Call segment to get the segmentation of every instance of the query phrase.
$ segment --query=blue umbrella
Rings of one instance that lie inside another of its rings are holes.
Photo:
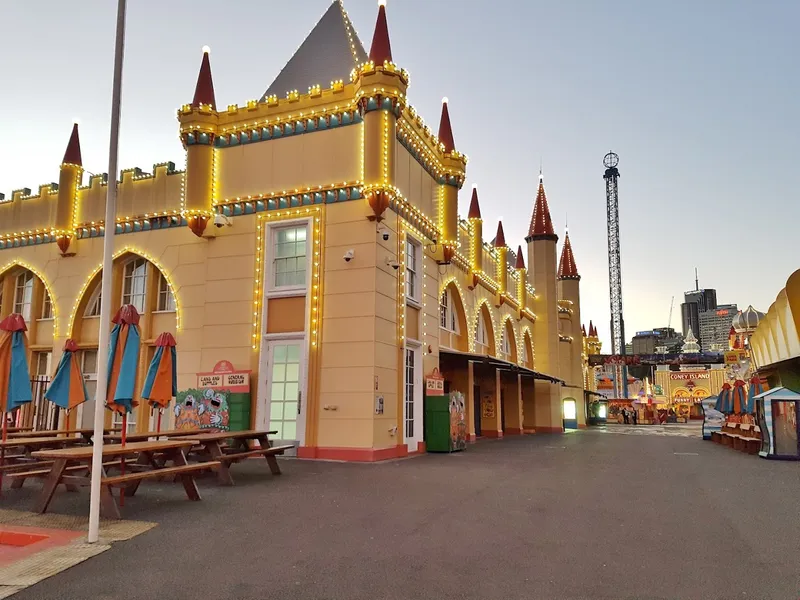
[[[753,414],[755,411],[755,396],[756,396],[768,390],[768,385],[756,374],[750,381],[747,399],[744,412],[748,414]]]
[[[716,402],[715,409],[721,413],[726,414],[730,412],[732,391],[731,385],[726,382],[722,387]]]

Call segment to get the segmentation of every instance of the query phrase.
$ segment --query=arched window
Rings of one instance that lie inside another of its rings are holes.
[[[504,330],[502,334],[500,349],[502,354],[504,355],[504,358],[511,354],[511,347],[507,330]]]
[[[54,315],[52,301],[49,293],[45,290],[44,292],[41,318],[45,320],[53,319]]]
[[[100,317],[101,301],[101,283],[98,282],[87,304],[84,314],[85,317]]]
[[[458,320],[456,314],[454,299],[453,300],[451,289],[447,288],[443,293],[440,300],[440,326],[446,330],[458,334],[459,330]]]
[[[476,344],[487,346],[489,345],[489,341],[488,332],[483,312],[479,312],[475,332],[475,340]]]
[[[32,272],[26,270],[18,275],[16,278],[14,304],[13,312],[21,314],[26,322],[30,322],[33,296],[33,282],[34,276]]]
[[[143,258],[138,257],[131,260],[124,265],[124,272],[122,302],[123,305],[130,304],[134,306],[140,314],[146,312],[146,305],[147,261]]]
[[[166,278],[165,278],[163,274],[159,273],[159,283],[157,305],[157,311],[162,312],[176,312],[176,306],[175,299]]]

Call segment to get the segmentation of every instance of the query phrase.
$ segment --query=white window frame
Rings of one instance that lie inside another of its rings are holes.
[[[402,420],[400,424],[404,442],[407,446],[408,452],[417,452],[418,443],[424,440],[423,394],[422,359],[421,343],[408,340],[403,354],[403,403]],[[409,387],[408,374],[408,354],[413,353],[414,361],[412,376],[413,380]],[[408,435],[408,425],[410,420],[413,425],[413,431],[411,436]],[[413,412],[411,420],[408,413],[409,406]],[[409,404],[408,396],[409,390],[413,396]],[[414,443],[409,445],[409,441]]]
[[[266,246],[262,255],[265,257],[264,281],[262,282],[266,297],[302,296],[307,293],[314,263],[312,240],[312,220],[307,218],[269,224],[266,239]],[[276,275],[275,268],[275,249],[278,231],[286,229],[306,227],[305,259],[306,258],[305,280],[303,284],[278,286],[274,284]]]
[[[34,275],[31,271],[25,270],[17,275],[15,282],[14,307],[13,313],[21,314],[26,322],[30,322],[32,311],[34,280]],[[22,279],[22,285],[19,284]]]
[[[97,318],[100,316],[101,302],[102,282],[99,280],[87,303],[84,313],[84,318]]]
[[[528,345],[526,342],[526,337],[523,333],[521,342],[522,348],[521,356],[522,358],[522,364],[524,365],[529,362]]]
[[[52,352],[48,351],[39,351],[34,353],[36,361],[34,367],[35,365],[34,377],[51,377]],[[40,372],[42,365],[42,358],[44,358],[44,373]]]
[[[419,306],[421,297],[421,288],[422,276],[420,267],[424,259],[421,255],[421,242],[410,236],[406,236],[405,251],[404,250],[406,296],[407,302]]]
[[[447,287],[441,295],[439,304],[440,308],[439,322],[440,328],[453,334],[459,335],[459,324],[455,309],[453,296],[451,288]]]
[[[174,313],[177,309],[177,305],[174,294],[166,277],[159,270],[159,280],[156,305],[157,310],[153,312],[162,313]]]
[[[510,361],[512,357],[512,351],[511,342],[509,334],[509,327],[507,322],[503,324],[500,342],[500,354],[503,359]]]
[[[482,309],[479,309],[476,323],[474,343],[489,347],[489,341],[488,330]]]
[[[86,348],[81,351],[80,362],[81,368],[84,378],[84,383],[92,381],[96,383],[97,379],[97,372],[100,366],[100,354],[98,348]],[[94,405],[96,390],[94,394],[87,389],[87,393],[89,394],[88,403],[83,403],[78,406],[78,414],[77,421],[83,427],[91,427],[93,423],[93,417],[94,409],[84,411],[84,407],[88,404],[93,407]],[[94,372],[87,372],[86,367],[86,355],[88,351],[96,354],[96,363]],[[84,415],[86,415],[86,421],[84,421]]]
[[[54,308],[52,298],[49,293],[45,286],[43,293],[42,310],[41,314],[40,321],[48,321],[54,319]]]
[[[147,313],[147,300],[148,270],[149,261],[142,257],[137,256],[124,263],[123,267],[123,279],[121,301],[121,305],[132,304],[141,315]],[[142,290],[139,292],[134,290],[134,285],[137,279],[142,280]],[[144,276],[138,276],[135,272],[141,265],[144,269]],[[141,297],[141,307],[133,301]],[[130,280],[130,291],[126,293],[126,286]]]

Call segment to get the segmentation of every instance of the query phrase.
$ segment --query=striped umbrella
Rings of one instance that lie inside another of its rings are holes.
[[[768,384],[757,375],[754,375],[749,382],[750,386],[748,391],[747,400],[744,412],[748,414],[753,414],[755,411],[755,396],[760,394],[769,389]]]
[[[732,392],[731,389],[732,389],[730,384],[726,382],[723,385],[719,394],[716,402],[715,409],[721,413],[726,414],[730,411],[730,401]]]
[[[735,414],[742,414],[744,411],[747,399],[747,394],[745,388],[746,384],[743,380],[737,379],[734,383],[731,399],[732,406],[731,411]]]
[[[176,341],[170,333],[166,332],[160,334],[156,340],[156,352],[150,364],[141,397],[148,400],[151,406],[151,410],[157,408],[158,414],[157,431],[160,432],[162,412],[177,394]]]
[[[88,394],[85,386],[84,377],[77,356],[78,346],[71,338],[65,342],[64,351],[57,368],[54,378],[43,396],[67,412],[88,400]]]
[[[25,333],[27,329],[24,319],[21,314],[13,313],[0,322],[0,415],[2,415],[2,442],[6,441],[8,424],[7,413],[14,411],[22,405],[32,401],[31,383],[27,359],[27,341]],[[0,450],[0,465],[4,464],[5,447]],[[0,491],[2,488],[2,469],[0,469]]]

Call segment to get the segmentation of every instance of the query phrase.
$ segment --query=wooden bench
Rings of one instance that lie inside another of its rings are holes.
[[[27,478],[45,478],[50,474],[53,461],[42,461],[16,466],[24,466],[28,468],[33,468],[32,470],[9,473],[6,477],[13,482],[11,487],[15,489],[21,488]],[[64,473],[72,473],[90,470],[90,464],[81,464],[64,467]],[[103,463],[103,468],[118,467],[122,465],[120,461],[109,462]]]
[[[294,448],[294,445],[286,445],[282,446],[273,446],[266,448],[260,448],[241,452],[237,452],[235,448],[226,449],[225,454],[219,457],[218,460],[228,462],[235,462],[247,458],[252,457],[272,455],[282,455],[287,450]]]

